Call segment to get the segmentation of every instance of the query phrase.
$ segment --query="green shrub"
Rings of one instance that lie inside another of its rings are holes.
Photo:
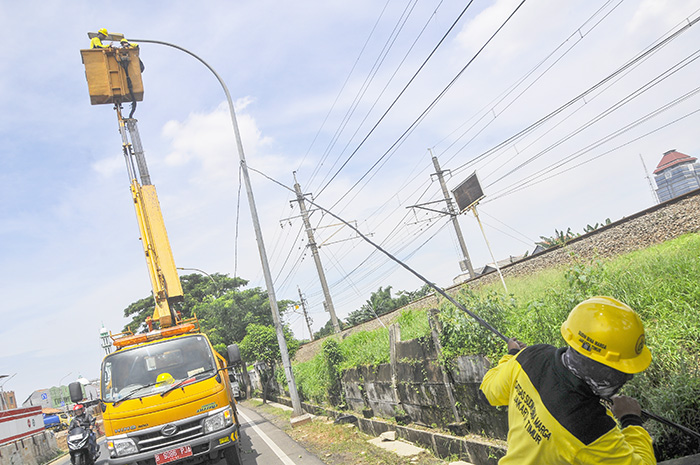
[[[325,403],[328,388],[330,381],[328,378],[324,360],[322,356],[316,356],[310,361],[293,365],[293,371],[295,379],[300,396],[305,401],[311,401],[318,404]]]
[[[323,344],[323,356],[329,381],[328,392],[328,400],[331,405],[336,406],[344,405],[344,393],[342,388],[340,367],[342,362],[342,354],[339,347],[339,344],[335,338],[327,338]]]

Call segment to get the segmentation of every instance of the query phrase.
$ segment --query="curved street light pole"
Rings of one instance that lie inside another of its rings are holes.
[[[207,276],[212,282],[215,288],[217,295],[217,297],[219,297],[221,293],[218,284],[212,275],[200,269],[194,268],[177,267],[178,270],[189,271],[196,271]]]
[[[152,43],[171,47],[184,52],[198,60],[214,74],[222,87],[227,99],[236,141],[241,168],[246,190],[257,243],[270,303],[271,311],[277,335],[278,343],[287,380],[295,417],[303,414],[292,369],[287,346],[282,327],[270,269],[266,253],[250,180],[233,103],[229,92],[224,82],[217,72],[206,62],[201,58],[187,49],[167,42],[144,39],[132,39],[138,43]]]
[[[63,380],[64,379],[73,373],[71,372],[69,372],[69,373],[65,375],[59,380],[58,387],[60,387]]]

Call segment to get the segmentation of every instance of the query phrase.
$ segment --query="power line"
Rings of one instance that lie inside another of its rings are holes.
[[[535,182],[531,182],[506,190],[491,196],[485,203],[495,200],[499,198],[513,193],[544,181],[594,160],[613,152],[621,148],[657,132],[699,112],[700,108],[685,115],[644,134],[640,136],[615,147],[579,164]],[[605,138],[598,141],[587,148],[571,159],[578,157],[607,141],[624,133],[636,126],[649,118],[644,117],[630,125],[623,130],[618,131],[614,136],[610,135]],[[700,92],[700,86],[692,91],[693,96]]]
[[[510,20],[525,2],[527,0],[522,0],[516,8],[491,36],[468,62],[430,104],[398,139],[392,145],[369,169],[331,208],[335,206],[357,186],[391,151],[434,107],[454,84],[457,80],[466,70]],[[348,163],[346,162],[341,169]],[[341,171],[339,170],[334,177]]]
[[[391,83],[394,79],[423,34],[432,20],[437,10],[442,3],[442,0],[436,9],[426,22],[421,30],[405,53],[402,59],[396,67],[393,73],[389,78],[369,109],[367,111],[364,117],[357,126],[356,130],[349,139],[342,151],[339,154],[331,168],[332,170],[345,152],[352,140],[357,134],[388,88]],[[326,176],[322,182],[328,177]]]
[[[518,165],[494,181],[487,185],[487,187],[494,184],[522,168],[583,131],[628,103],[682,69],[700,57],[700,49],[646,83],[585,123],[556,142]]]
[[[465,169],[480,160],[492,154],[515,141],[539,127],[577,102],[581,100],[599,88],[639,62],[644,60],[668,44],[697,23],[700,19],[700,17],[693,20],[687,19],[687,23],[664,39],[655,44],[633,58],[606,77],[586,90],[551,112],[490,149],[482,153],[473,159],[458,167],[453,170],[454,171]]]
[[[493,119],[482,128],[464,145],[451,157],[446,160],[449,162],[458,154],[507,109],[514,103],[528,90],[536,83],[562,59],[620,5],[625,0],[621,0],[585,33],[580,31],[612,2],[609,0],[594,13],[565,40],[555,48],[535,66],[528,71],[498,96],[493,99],[459,127],[433,146],[434,149],[442,142],[450,137],[459,129],[472,120],[480,113],[488,109],[475,123],[468,128],[444,150],[440,153],[444,153],[452,147],[482,120],[493,113]],[[516,96],[501,110],[496,115],[496,106],[501,103],[553,56],[572,39],[575,39],[574,44],[567,49],[550,65],[544,70],[526,87]]]
[[[297,171],[299,170],[317,139],[331,114],[343,91],[355,69],[378,25],[391,0],[387,0],[381,12],[360,51],[354,63],[334,101],[330,108],[304,156],[298,166]],[[322,166],[325,155],[324,156],[317,166],[317,167],[312,173],[311,180],[314,177],[318,169]]]
[[[360,143],[358,147],[354,150],[343,164],[327,183],[320,189],[318,195],[322,193],[358,151],[384,118],[389,112],[422,70],[456,25],[472,4],[474,0],[470,0],[470,1],[437,44],[408,82],[380,118],[371,129],[370,131]]]

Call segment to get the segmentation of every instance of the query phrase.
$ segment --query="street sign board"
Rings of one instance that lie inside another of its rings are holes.
[[[460,212],[464,212],[472,207],[485,197],[476,173],[475,172],[455,188],[452,191],[458,206]]]

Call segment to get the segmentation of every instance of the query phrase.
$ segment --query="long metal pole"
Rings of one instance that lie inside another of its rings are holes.
[[[246,190],[257,243],[270,303],[271,311],[275,327],[283,365],[287,380],[294,413],[295,417],[303,414],[303,413],[292,369],[287,346],[282,327],[271,273],[266,253],[258,215],[246,162],[241,138],[233,104],[230,94],[224,82],[217,72],[206,62],[201,58],[188,50],[173,44],[161,41],[141,39],[133,39],[134,42],[159,44],[178,49],[190,55],[206,66],[215,76],[224,90],[227,100],[235,136],[242,174]]]
[[[456,307],[466,313],[484,327],[502,339],[503,341],[508,342],[509,338],[504,335],[486,321],[468,309],[448,294],[441,288],[429,280],[374,242],[365,235],[357,228],[337,215],[319,205],[311,200],[307,200],[310,204],[342,222],[351,229],[364,240],[421,280]]]

